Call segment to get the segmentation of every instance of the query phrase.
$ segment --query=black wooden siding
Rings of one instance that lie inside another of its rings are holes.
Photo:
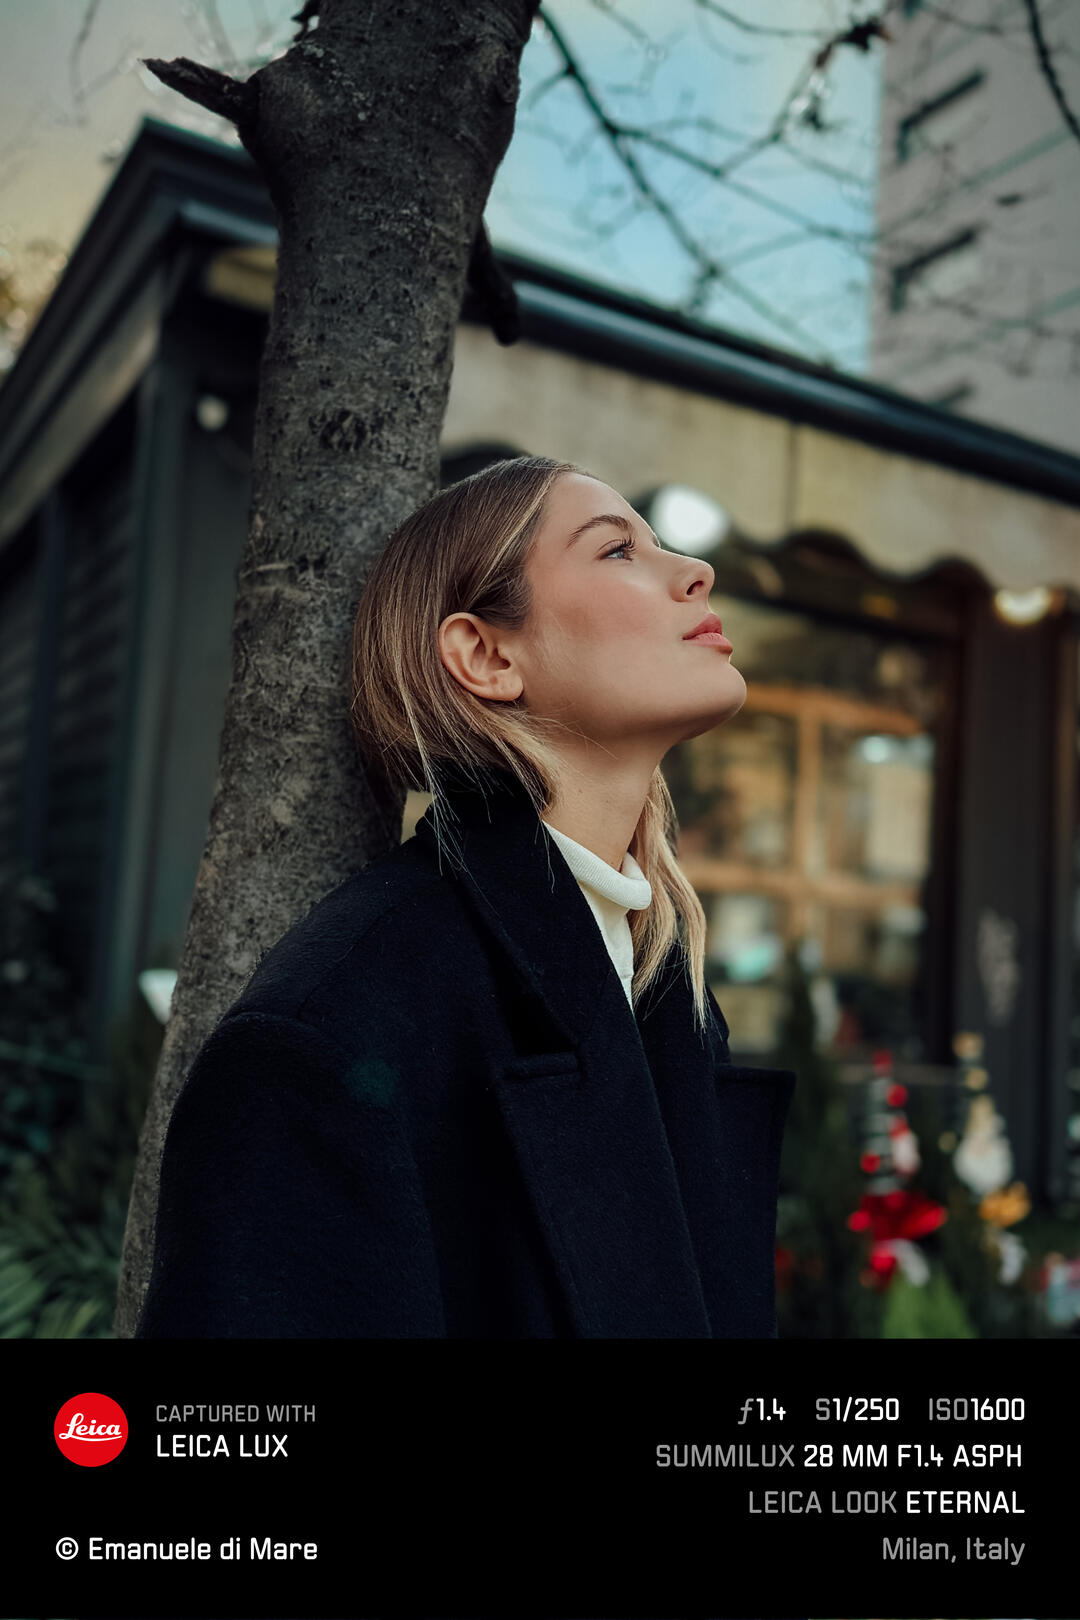
[[[0,871],[16,863],[23,854],[22,819],[23,785],[36,656],[40,596],[38,575],[37,522],[33,520],[12,543],[11,553],[0,584]]]
[[[84,981],[90,969],[101,902],[104,844],[109,803],[117,774],[124,672],[132,638],[133,575],[131,434],[115,430],[131,424],[126,412],[124,421],[89,452],[66,483],[67,555],[57,635],[55,682],[48,747],[47,794],[41,852],[42,869],[56,885],[62,937],[79,978]]]

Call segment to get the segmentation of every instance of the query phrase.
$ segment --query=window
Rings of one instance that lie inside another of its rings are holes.
[[[944,92],[919,106],[899,123],[897,133],[897,160],[902,163],[921,151],[936,148],[954,141],[965,128],[972,109],[968,97],[984,83],[986,75],[982,70],[977,70]]]
[[[727,597],[723,616],[748,682],[748,697],[736,723],[681,744],[666,757],[664,769],[679,816],[679,861],[700,897],[708,921],[707,975],[744,1052],[775,1051],[784,1011],[783,962],[788,946],[806,941],[820,963],[816,978],[830,1055],[843,1062],[866,1062],[877,1044],[894,1045],[906,1061],[920,1062],[925,1052],[924,990],[927,956],[927,885],[932,859],[932,806],[937,773],[936,733],[942,696],[941,673],[933,648],[902,637],[834,625],[788,610]]]
[[[978,231],[972,228],[964,231],[892,269],[890,306],[894,313],[908,306],[914,293],[923,293],[931,296],[946,297],[968,286],[974,279],[978,264]]]

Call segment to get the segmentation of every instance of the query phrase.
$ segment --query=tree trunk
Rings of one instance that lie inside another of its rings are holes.
[[[439,445],[466,276],[492,180],[513,131],[520,61],[538,0],[473,0],[467,7],[432,0],[321,0],[317,28],[307,32],[314,5],[303,8],[303,37],[244,84],[184,61],[150,64],[164,81],[231,117],[267,181],[277,216],[279,240],[276,293],[262,365],[255,431],[250,528],[236,582],[232,680],[224,712],[217,781],[169,1018],[139,1150],[127,1222],[115,1325],[117,1337],[132,1336],[148,1282],[162,1143],[175,1098],[202,1043],[248,979],[258,959],[321,895],[399,840],[402,800],[366,779],[347,723],[348,655],[352,618],[368,569],[391,530],[438,487]]]

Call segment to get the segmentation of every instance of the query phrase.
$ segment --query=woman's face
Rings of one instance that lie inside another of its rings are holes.
[[[683,639],[709,613],[714,571],[708,563],[659,547],[650,527],[616,491],[587,475],[563,473],[550,493],[525,571],[532,585],[532,611],[526,628],[511,635],[498,634],[499,649],[510,661],[528,709],[566,723],[592,740],[609,746],[646,744],[660,757],[671,745],[709,730],[737,713],[747,696],[744,678],[731,662],[732,653],[717,644]],[[630,535],[610,522],[596,521],[603,516],[625,519]]]

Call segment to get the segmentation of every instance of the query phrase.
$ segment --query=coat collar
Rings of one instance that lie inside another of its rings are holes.
[[[446,861],[510,959],[525,994],[542,1001],[568,1045],[577,1045],[594,1019],[601,988],[614,968],[584,895],[523,786],[510,772],[489,773],[484,792],[455,774],[440,795],[440,824],[444,845],[437,847],[434,803],[418,821],[414,834],[442,865]]]

